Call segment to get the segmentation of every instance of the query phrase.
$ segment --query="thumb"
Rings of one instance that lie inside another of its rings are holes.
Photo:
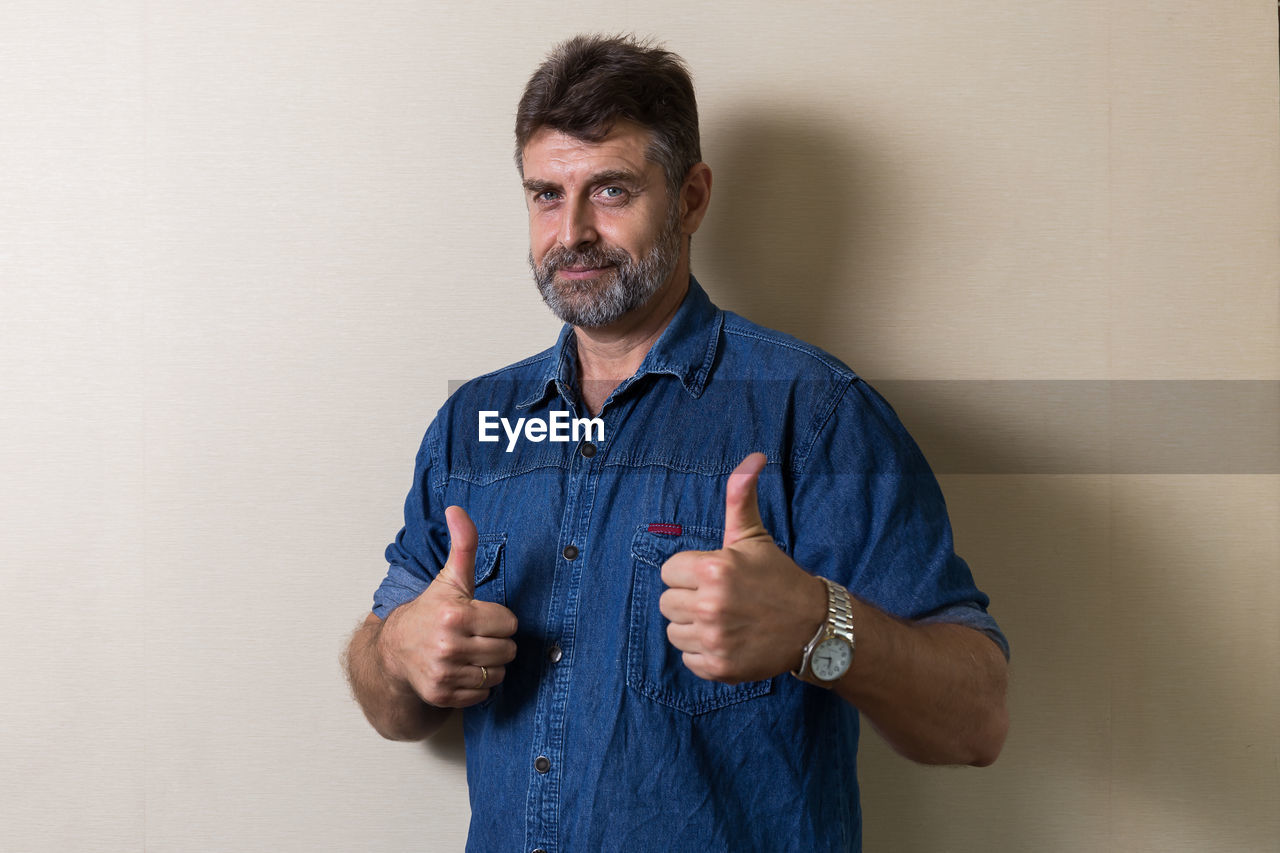
[[[726,508],[724,542],[726,548],[742,540],[768,534],[760,515],[758,507],[757,484],[758,478],[768,459],[764,453],[755,452],[743,459],[729,476],[726,488]]]
[[[455,587],[468,598],[474,598],[474,579],[475,563],[478,538],[476,527],[466,512],[459,506],[449,506],[445,511],[450,540],[450,552],[446,563],[437,577],[442,578]]]

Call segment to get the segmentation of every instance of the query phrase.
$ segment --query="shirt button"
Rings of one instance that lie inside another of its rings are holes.
[[[546,853],[546,850],[543,848],[537,848],[532,851],[532,853]]]
[[[563,555],[566,559],[571,561],[576,559],[579,554],[578,548],[572,545],[568,545],[563,550]]]
[[[590,442],[584,442],[580,447],[580,452],[584,457],[589,458],[593,457],[596,454],[597,450],[596,446]]]
[[[559,663],[563,656],[562,648],[557,645],[552,645],[548,651],[548,659],[553,663]]]
[[[550,768],[550,760],[545,756],[540,756],[535,759],[534,765],[536,770],[541,774],[546,774]]]

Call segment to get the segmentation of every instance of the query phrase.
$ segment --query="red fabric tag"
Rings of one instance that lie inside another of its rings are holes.
[[[678,524],[658,523],[651,523],[648,527],[648,532],[655,533],[678,536],[682,534],[682,526]]]

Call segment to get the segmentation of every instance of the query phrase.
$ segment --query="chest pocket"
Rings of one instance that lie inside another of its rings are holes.
[[[476,599],[506,605],[504,561],[506,534],[502,533],[479,534],[476,555],[474,580]]]
[[[730,685],[701,679],[684,665],[681,652],[670,643],[666,633],[668,621],[659,611],[659,598],[665,589],[660,573],[662,564],[676,552],[688,550],[716,550],[722,547],[723,531],[685,526],[679,535],[651,532],[645,526],[639,529],[632,541],[633,575],[628,642],[627,684],[654,701],[690,714],[701,714],[768,694],[772,688],[772,679]]]

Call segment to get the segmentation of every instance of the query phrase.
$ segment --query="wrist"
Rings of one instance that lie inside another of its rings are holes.
[[[806,646],[826,621],[828,609],[828,594],[826,584],[817,576],[806,573],[801,606],[798,610],[799,615],[793,641],[788,644],[795,652],[789,660],[788,670],[795,672],[801,670]]]
[[[825,688],[832,688],[852,667],[855,644],[852,595],[844,587],[824,578],[817,578],[825,589],[826,608],[823,620],[803,650],[800,666],[792,671],[793,675],[804,681]]]
[[[399,673],[399,659],[392,649],[392,642],[394,638],[394,629],[389,627],[398,612],[398,608],[390,613],[377,627],[370,641],[374,664],[382,679],[394,693],[403,693],[406,689],[413,690],[406,679]]]

